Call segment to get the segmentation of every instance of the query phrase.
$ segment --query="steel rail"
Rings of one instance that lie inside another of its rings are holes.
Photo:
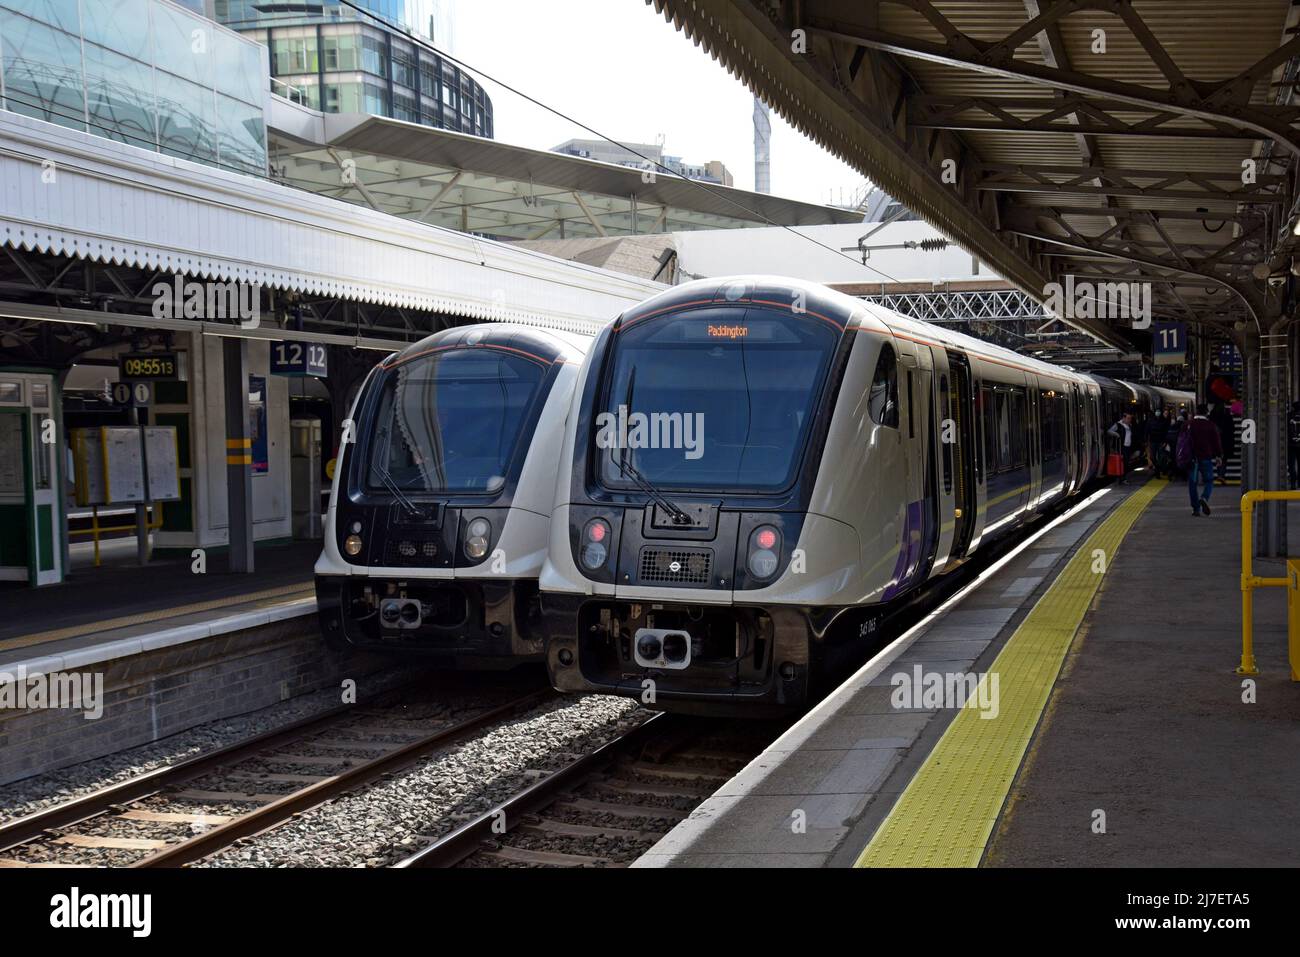
[[[516,711],[524,710],[558,695],[553,690],[547,689],[532,692],[403,746],[375,759],[353,767],[296,791],[204,832],[162,849],[133,863],[134,868],[179,867],[220,852],[245,837],[262,832],[305,810],[318,806],[352,788],[414,763],[429,752],[454,742]]]
[[[112,806],[133,802],[247,757],[297,740],[317,729],[326,727],[356,712],[357,705],[342,705],[177,763],[161,767],[41,811],[18,818],[0,826],[0,851],[25,843],[49,829],[69,826],[104,812]]]
[[[507,832],[511,830],[527,816],[553,803],[559,795],[648,737],[664,730],[673,716],[665,713],[658,713],[590,753],[582,756],[551,774],[537,781],[473,820],[451,831],[393,866],[397,868],[438,867],[452,867],[476,852],[482,843],[500,834],[498,822],[504,821]]]

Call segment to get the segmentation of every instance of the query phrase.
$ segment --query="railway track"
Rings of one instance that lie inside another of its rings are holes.
[[[506,700],[477,707],[467,718],[402,717],[396,705],[343,706],[214,751],[117,783],[55,807],[0,825],[0,867],[59,866],[76,863],[98,866],[179,867],[215,854],[252,835],[269,829],[298,814],[407,766],[496,722],[555,697],[549,689],[510,693]]]
[[[748,763],[786,726],[768,721],[728,721],[658,713],[593,752],[577,757],[559,770],[540,778],[496,807],[439,838],[394,866],[399,867],[623,867],[629,865]]]

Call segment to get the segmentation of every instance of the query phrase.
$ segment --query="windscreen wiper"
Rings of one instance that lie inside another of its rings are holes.
[[[619,465],[620,471],[632,479],[639,489],[670,515],[674,524],[681,525],[694,525],[693,520],[686,512],[668,499],[633,466],[627,459],[626,449],[620,459]]]
[[[386,487],[403,508],[416,518],[420,518],[422,514],[414,504],[401,490],[382,465],[375,463],[375,470]]]
[[[620,471],[632,479],[639,489],[671,516],[674,525],[694,525],[693,521],[687,513],[668,499],[630,463],[630,449],[625,445],[620,451],[619,462]],[[636,374],[636,369],[634,365],[629,374],[628,386],[626,391],[624,405],[630,412],[632,404],[632,398]]]

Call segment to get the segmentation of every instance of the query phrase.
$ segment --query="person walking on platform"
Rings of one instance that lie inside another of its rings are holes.
[[[1190,449],[1190,461],[1188,473],[1188,487],[1193,516],[1211,515],[1209,500],[1213,489],[1216,460],[1222,461],[1223,449],[1219,429],[1209,419],[1207,406],[1203,403],[1196,406],[1196,413],[1187,426]],[[1198,475],[1203,489],[1198,492]]]
[[[1287,421],[1288,449],[1288,462],[1290,483],[1293,488],[1300,488],[1300,401],[1294,401],[1292,405],[1290,414]]]
[[[1169,409],[1162,412],[1155,414],[1152,419],[1147,433],[1149,442],[1148,459],[1153,469],[1154,478],[1160,478],[1164,472],[1168,470],[1168,456],[1166,445],[1170,425],[1168,417]]]
[[[1181,459],[1179,452],[1180,438],[1187,428],[1189,419],[1186,413],[1180,409],[1171,425],[1169,436],[1169,441],[1173,462],[1172,477],[1185,478],[1188,467]]]
[[[1219,398],[1209,413],[1208,417],[1219,433],[1221,452],[1219,459],[1218,478],[1221,484],[1226,481],[1226,466],[1227,458],[1232,455],[1235,449],[1234,421],[1226,401]]]

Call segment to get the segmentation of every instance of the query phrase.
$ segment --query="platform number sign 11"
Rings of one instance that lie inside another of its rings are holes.
[[[328,373],[328,352],[324,345],[317,343],[293,341],[272,342],[271,351],[270,372],[275,375],[290,376],[306,376],[325,377]]]
[[[1156,365],[1181,365],[1186,363],[1187,334],[1185,324],[1178,322],[1156,322],[1152,329],[1152,350],[1153,360]]]

